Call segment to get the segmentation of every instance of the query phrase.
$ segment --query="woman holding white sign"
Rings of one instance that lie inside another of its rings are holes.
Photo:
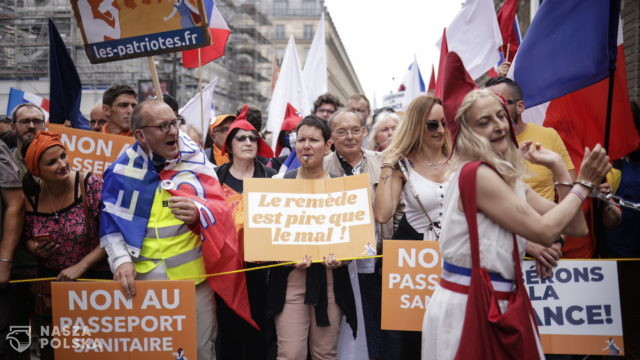
[[[334,254],[327,254],[322,263],[312,263],[313,259],[305,255],[304,259],[293,267],[276,267],[270,273],[268,313],[275,318],[278,347],[278,359],[306,359],[309,352],[312,359],[336,359],[339,330],[342,317],[345,314],[347,323],[351,326],[355,339],[356,324],[355,302],[347,267],[344,262],[337,260]],[[330,132],[325,122],[314,116],[307,116],[297,126],[295,148],[301,167],[284,173],[284,179],[322,179],[334,177],[323,168],[323,157],[330,147]]]
[[[268,145],[260,136],[259,132],[245,119],[249,107],[245,105],[238,118],[231,123],[227,137],[221,149],[223,155],[228,153],[230,161],[216,168],[216,173],[221,184],[224,196],[232,211],[241,249],[244,249],[244,208],[242,200],[243,188],[243,178],[269,178],[276,174],[275,170],[267,167],[257,160],[257,154],[266,158],[273,158],[273,153]],[[237,359],[243,354],[242,359],[264,359],[268,348],[266,332],[273,331],[273,323],[269,324],[266,319],[266,306],[268,269],[245,272],[252,317],[261,329],[255,329],[240,317],[222,301],[217,301],[218,327],[218,342],[217,358],[222,360],[231,359]],[[254,263],[244,262],[245,269],[261,265]]]
[[[487,90],[473,90],[464,97],[454,119],[448,119],[454,131],[454,144],[455,154],[460,163],[450,179],[451,184],[445,196],[445,211],[440,241],[443,269],[440,283],[428,305],[423,326],[422,359],[543,359],[544,355],[540,345],[531,304],[523,284],[520,258],[524,256],[525,241],[516,239],[515,234],[545,246],[551,246],[561,233],[579,237],[588,231],[581,209],[582,202],[610,169],[605,151],[599,144],[593,150],[585,149],[585,155],[576,182],[558,184],[572,188],[569,193],[558,205],[543,198],[521,181],[525,169],[523,159],[552,168],[555,175],[557,169],[563,169],[562,179],[570,178],[558,154],[526,142],[519,151],[512,124],[504,104],[497,96]],[[457,86],[447,99],[451,104],[464,86]],[[455,110],[445,109],[447,116]]]
[[[400,240],[438,240],[441,219],[443,214],[444,196],[447,186],[447,175],[450,167],[449,162],[450,147],[449,133],[445,125],[442,101],[431,95],[423,95],[413,100],[409,106],[403,120],[395,133],[391,145],[383,152],[383,163],[375,196],[374,211],[377,222],[384,223],[394,215],[402,197],[405,203],[405,211],[392,238]],[[381,359],[417,359],[420,353],[421,334],[417,332],[384,330],[381,336]]]

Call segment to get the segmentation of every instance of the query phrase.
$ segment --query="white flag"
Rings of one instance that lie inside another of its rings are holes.
[[[211,111],[213,103],[213,94],[217,78],[214,78],[204,89],[191,99],[181,108],[179,109],[179,113],[186,120],[186,124],[190,125],[201,131],[202,139],[206,138],[208,129],[210,122]]]
[[[293,35],[291,35],[284,56],[279,76],[274,89],[269,107],[268,119],[266,125],[266,131],[272,132],[271,145],[275,152],[275,149],[278,137],[285,115],[287,103],[289,103],[299,111],[299,115],[303,117],[310,114],[311,107],[307,97],[302,78],[302,72]]]
[[[459,12],[446,29],[448,50],[455,52],[459,55],[467,71],[473,79],[477,79],[496,64],[499,60],[499,53],[498,49],[502,44],[502,39],[497,20],[496,12],[492,0],[466,0]]]
[[[303,71],[303,81],[308,97],[308,104],[312,104],[321,95],[327,93],[328,89],[327,82],[327,68],[326,45],[325,38],[324,13],[322,13],[319,24],[317,28],[310,48],[308,52]]]
[[[404,91],[404,95],[402,105],[402,109],[406,110],[411,102],[420,95],[425,93],[426,89],[425,84],[421,75],[419,67],[416,58],[410,66],[400,86],[400,91]]]

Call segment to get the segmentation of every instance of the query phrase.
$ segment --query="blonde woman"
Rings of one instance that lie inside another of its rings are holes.
[[[447,175],[449,171],[450,140],[444,119],[444,114],[441,100],[431,95],[423,95],[412,101],[389,146],[383,153],[383,163],[375,196],[374,209],[376,221],[380,223],[387,222],[394,214],[402,196],[405,201],[405,212],[394,234],[393,239],[411,240],[436,239],[440,230],[440,223],[443,215],[444,195],[447,188]],[[381,359],[410,359],[419,357],[421,337],[419,332],[383,331],[381,342]]]
[[[450,186],[446,194],[442,233],[440,238],[443,272],[440,285],[430,299],[423,326],[422,359],[461,359],[502,358],[540,359],[544,357],[536,331],[530,303],[522,282],[519,260],[524,254],[524,240],[516,240],[514,233],[548,248],[560,234],[582,236],[588,231],[581,208],[584,199],[610,168],[605,151],[598,145],[591,151],[586,151],[576,182],[571,186],[569,175],[558,154],[527,142],[519,151],[505,107],[497,96],[485,90],[472,90],[463,100],[453,124],[459,130],[454,140],[456,157],[460,162],[450,179]],[[563,189],[560,203],[556,204],[540,196],[520,180],[524,170],[523,155],[526,160],[551,168]],[[481,161],[491,166],[479,165],[475,184],[465,177],[464,189],[476,189],[476,197],[460,196],[459,183],[461,166],[471,161]],[[492,319],[504,320],[507,316],[525,320],[511,323],[511,343],[504,341],[496,321],[488,321],[489,304],[498,304],[499,309],[492,308]],[[477,220],[477,226],[468,225],[465,215]],[[491,291],[483,293],[478,291],[478,285],[491,287]],[[472,209],[474,201],[477,206],[477,216]],[[472,244],[478,244],[477,250],[471,250]],[[477,228],[478,236],[469,231]]]

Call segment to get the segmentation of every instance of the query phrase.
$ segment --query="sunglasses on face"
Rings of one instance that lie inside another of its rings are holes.
[[[258,138],[257,136],[249,135],[242,135],[240,136],[235,136],[234,139],[239,142],[243,143],[244,142],[248,139],[251,143],[256,143],[258,142]]]
[[[425,125],[426,129],[429,131],[437,131],[440,125],[444,129],[446,128],[446,124],[444,120],[440,121],[441,122],[437,121],[433,120],[435,121],[427,121]]]

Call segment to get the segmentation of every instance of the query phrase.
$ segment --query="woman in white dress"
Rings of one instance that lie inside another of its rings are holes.
[[[576,182],[572,184],[571,179],[559,156],[535,144],[526,143],[518,150],[513,130],[504,105],[497,96],[485,90],[472,90],[464,99],[458,111],[453,125],[460,128],[454,139],[455,154],[460,163],[450,179],[450,185],[445,196],[443,228],[440,240],[443,263],[442,281],[430,300],[424,320],[422,339],[422,359],[453,359],[462,347],[461,336],[465,324],[468,295],[464,293],[470,289],[470,269],[472,265],[469,231],[462,205],[458,184],[460,168],[467,161],[482,161],[489,164],[496,170],[482,164],[477,171],[477,220],[480,266],[489,272],[495,293],[511,294],[515,278],[513,233],[548,247],[562,234],[581,237],[588,231],[581,207],[583,201],[611,167],[604,149],[597,144],[592,151],[587,148]],[[523,157],[531,162],[547,166],[553,170],[561,200],[557,205],[538,195],[520,180],[524,170]],[[538,353],[519,354],[518,359],[544,358],[536,331],[527,331],[533,339],[526,339]],[[500,313],[504,313],[510,305],[508,300],[499,300]],[[525,245],[523,240],[518,240],[517,249],[520,258],[524,255]],[[465,336],[463,340],[468,343],[470,336]],[[479,339],[487,334],[477,334]],[[503,343],[504,348],[511,347]]]

